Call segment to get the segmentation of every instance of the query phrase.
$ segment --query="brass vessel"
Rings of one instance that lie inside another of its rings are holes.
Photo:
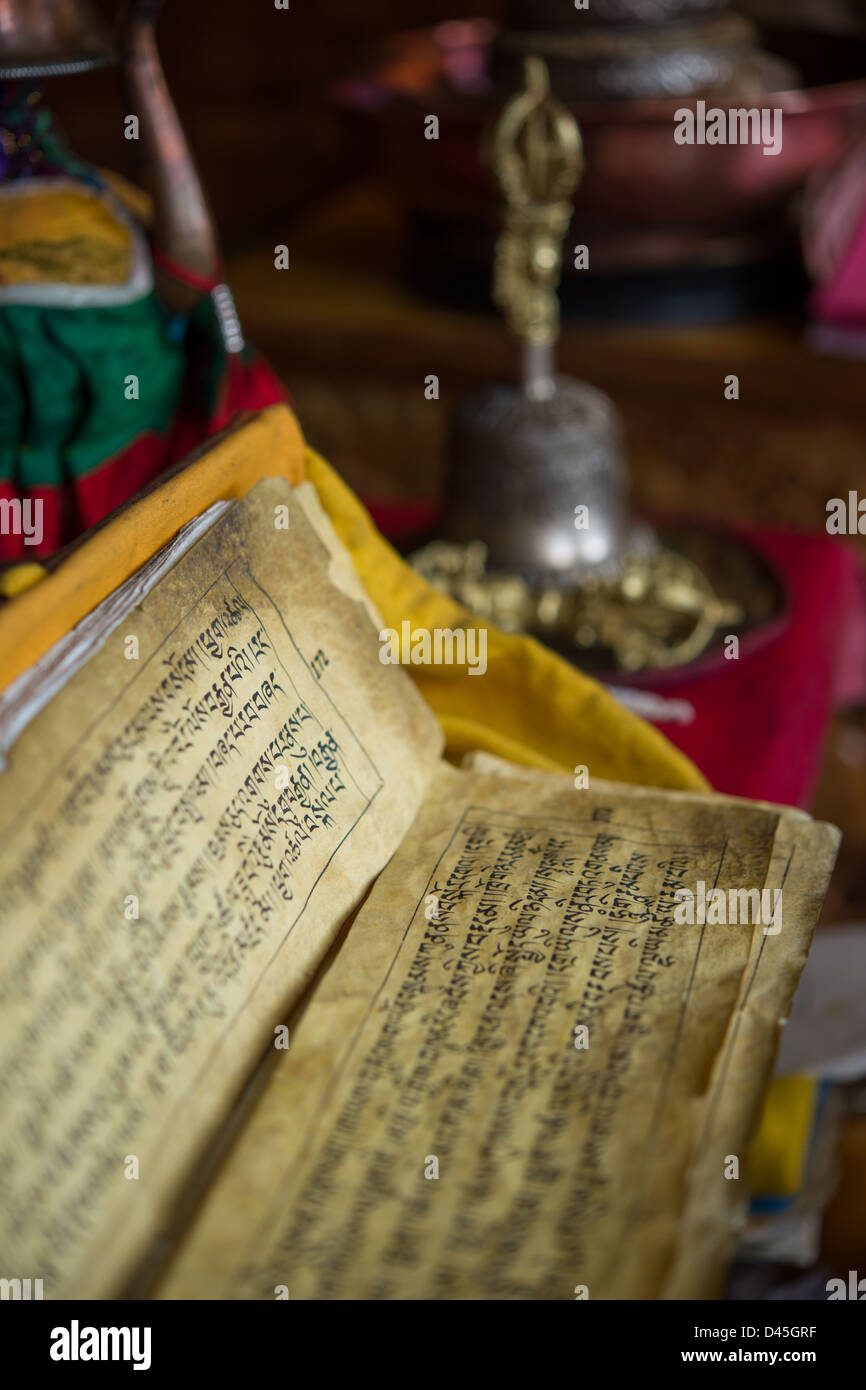
[[[83,72],[103,67],[117,60],[117,51],[111,35],[85,0],[0,0],[0,79],[29,79]]]
[[[220,281],[220,258],[215,230],[207,200],[162,68],[155,35],[155,25],[163,5],[162,0],[128,0],[120,9],[116,38],[111,36],[85,0],[0,0],[0,79],[36,80],[89,71],[117,61],[120,66],[129,110],[138,116],[142,181],[152,199],[156,289],[164,305],[172,313],[188,312],[204,293],[211,293],[227,352],[238,353],[245,346],[230,292]]]

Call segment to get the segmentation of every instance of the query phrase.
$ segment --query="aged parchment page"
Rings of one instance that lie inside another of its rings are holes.
[[[171,1204],[256,1061],[274,1042],[274,1029],[311,979],[342,924],[410,825],[442,748],[439,726],[403,671],[379,664],[376,632],[350,563],[307,489],[270,479],[261,483],[188,552],[14,743],[0,781],[0,1265],[6,1277],[42,1277],[46,1296],[97,1297],[115,1292],[169,1219]]]
[[[791,1001],[804,965],[838,849],[840,834],[834,826],[815,822],[802,810],[732,797],[678,791],[665,794],[677,803],[723,802],[733,808],[759,806],[779,817],[765,888],[782,893],[781,930],[777,933],[754,932],[750,957],[741,980],[740,995],[714,1066],[706,1097],[701,1099],[700,1137],[689,1176],[688,1195],[681,1218],[676,1258],[660,1292],[663,1297],[686,1299],[717,1294],[747,1213],[749,1195],[747,1181],[736,1183],[725,1176],[728,1155],[742,1156],[757,1122],[762,1098],[761,1076],[768,1078]],[[466,768],[527,780],[566,784],[567,778],[514,765],[485,752],[474,752],[463,761]],[[651,789],[593,779],[595,790],[637,799],[654,794]]]
[[[714,1066],[701,1116],[700,1138],[690,1176],[677,1257],[664,1280],[663,1297],[684,1299],[717,1294],[748,1210],[748,1173],[741,1163],[759,1118],[764,1088],[770,1076],[781,1034],[804,966],[838,850],[840,835],[834,826],[809,821],[801,812],[784,810],[779,819],[767,887],[782,892],[783,924],[779,934],[754,933],[751,954],[742,978],[739,999]],[[724,1163],[728,1153],[740,1156],[742,1183],[734,1183],[724,1178]]]
[[[405,841],[374,887],[300,1018],[289,1053],[276,1061],[264,1093],[155,1292],[164,1297],[419,1298],[533,1298],[698,1296],[710,1292],[728,1252],[717,1222],[734,1231],[741,1184],[723,1179],[725,1156],[742,1151],[811,929],[811,902],[787,910],[779,937],[764,936],[761,926],[676,925],[673,893],[700,880],[723,890],[761,888],[778,869],[779,809],[648,792],[635,799],[610,788],[577,791],[558,777],[510,778],[443,768]],[[761,941],[772,942],[774,963],[744,1006]],[[697,1167],[712,1186],[703,1196],[689,1184]],[[815,869],[814,894],[822,893],[827,864]],[[717,1213],[706,1232],[698,1228],[707,1206]]]

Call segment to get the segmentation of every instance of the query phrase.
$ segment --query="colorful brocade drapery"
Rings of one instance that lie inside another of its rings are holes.
[[[254,409],[286,399],[284,390],[268,366],[248,349],[233,354],[226,351],[212,298],[205,293],[190,317],[170,318],[154,294],[153,260],[145,232],[122,195],[122,184],[91,169],[66,151],[45,110],[20,83],[0,90],[0,503],[0,563],[43,558],[101,519],[243,409]]]

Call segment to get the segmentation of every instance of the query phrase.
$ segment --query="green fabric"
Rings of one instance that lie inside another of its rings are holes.
[[[13,478],[19,490],[35,486],[59,486],[64,480],[81,475],[123,450],[133,439],[148,431],[167,432],[180,400],[186,361],[182,343],[172,342],[167,331],[167,321],[153,294],[127,305],[85,308],[48,308],[29,305],[0,306],[0,478]],[[127,399],[126,377],[138,377],[138,399]]]

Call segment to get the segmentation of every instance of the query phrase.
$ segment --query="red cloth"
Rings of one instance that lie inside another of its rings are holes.
[[[687,700],[695,707],[696,717],[690,725],[657,725],[698,766],[717,791],[803,807],[809,806],[818,778],[826,728],[836,707],[863,700],[866,683],[866,589],[861,561],[854,549],[830,536],[744,529],[736,532],[755,546],[776,571],[788,590],[789,610],[775,637],[756,649],[742,652],[738,661],[724,661],[701,678],[684,675],[665,685],[664,695]]]
[[[833,711],[842,705],[860,702],[866,697],[866,585],[859,554],[845,542],[829,535],[730,527],[732,534],[750,543],[774,569],[788,595],[787,613],[767,630],[742,641],[739,660],[715,659],[678,674],[642,674],[629,683],[667,698],[688,701],[695,709],[695,719],[689,724],[657,721],[657,727],[693,761],[718,792],[806,807],[812,798],[819,773],[825,732]],[[419,533],[436,523],[433,507],[367,504],[381,530],[395,538]],[[610,674],[611,683],[624,684],[623,678]]]
[[[237,413],[261,409],[290,400],[285,389],[265,359],[252,355],[227,357],[226,368],[218,382],[214,400],[206,411],[187,404],[178,409],[166,434],[146,430],[115,455],[60,487],[28,487],[28,499],[42,508],[42,544],[30,547],[23,533],[11,530],[0,536],[0,565],[45,558],[82,530],[97,523],[158,476],[165,468],[179,461],[228,424]],[[0,500],[14,501],[19,492],[12,479],[0,479]]]
[[[271,405],[286,402],[290,399],[283,384],[265,359],[251,353],[246,358],[239,356],[227,356],[226,369],[208,415],[204,416],[188,406],[179,412],[173,423],[166,463],[170,463],[184,458],[206,439],[225,427],[236,414],[245,411],[257,411]]]
[[[808,187],[804,205],[803,228],[803,247],[806,264],[816,283],[810,302],[810,310],[819,319],[842,325],[866,326],[866,137],[859,136],[836,164],[815,178]]]

